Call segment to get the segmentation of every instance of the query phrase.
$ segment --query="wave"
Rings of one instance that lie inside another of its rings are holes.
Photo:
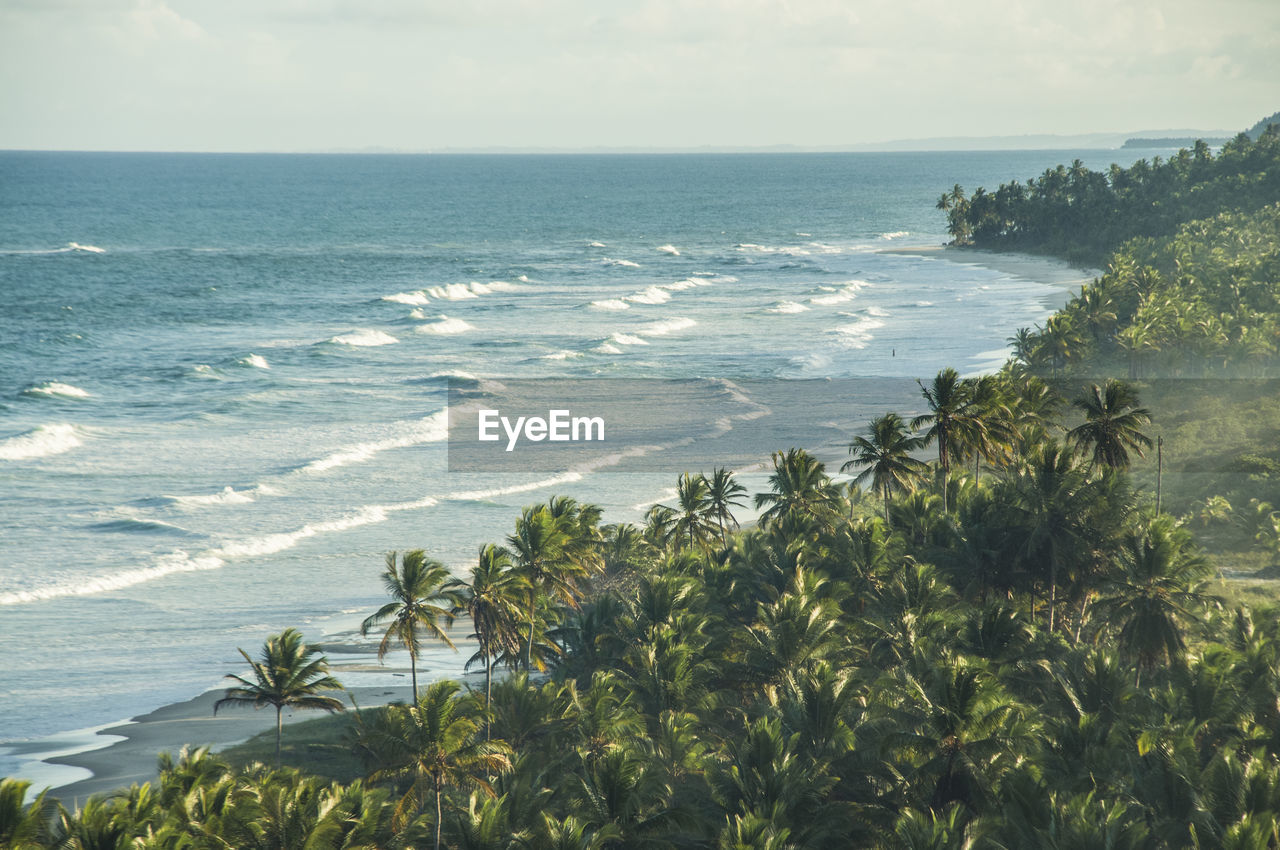
[[[670,291],[681,291],[700,286],[711,285],[712,281],[703,279],[686,278],[669,284],[662,284],[660,288]]]
[[[519,291],[521,287],[506,281],[491,281],[487,283],[472,282],[469,287],[478,294],[488,294],[494,292],[508,292]]]
[[[426,305],[430,300],[424,292],[418,289],[418,291],[395,293],[397,294],[382,296],[380,300],[388,302],[410,305]]]
[[[877,318],[865,315],[855,322],[833,328],[831,332],[836,333],[842,345],[849,348],[862,349],[866,347],[872,339],[871,331],[883,326],[884,322]]]
[[[269,534],[241,541],[229,543],[211,551],[210,555],[221,558],[231,558],[254,557],[272,554],[291,548],[304,539],[326,532],[341,531],[369,524],[382,522],[387,519],[387,510],[381,506],[366,506],[339,519],[308,524],[294,531]]]
[[[625,301],[621,299],[606,299],[593,302],[588,306],[593,309],[614,311],[630,309],[630,305]]]
[[[255,491],[265,492],[262,487],[253,488],[243,491],[238,491],[227,485],[223,490],[213,494],[182,496],[166,496],[170,503],[182,505],[197,505],[201,506],[210,505],[244,504],[255,502],[254,497],[249,494]]]
[[[499,496],[515,494],[557,485],[576,482],[581,480],[583,476],[577,472],[567,472],[547,479],[488,490],[451,492],[442,498],[447,500],[458,501],[480,501],[489,499]]]
[[[922,300],[915,302],[915,306],[920,307],[930,307],[935,306],[933,301]]]
[[[639,304],[654,305],[665,303],[671,299],[671,294],[664,289],[656,285],[652,285],[641,291],[626,297],[626,300]]]
[[[812,297],[809,300],[811,304],[827,306],[843,303],[853,300],[860,289],[866,285],[866,281],[858,280],[849,280],[838,287],[820,287],[831,294]]]
[[[252,557],[273,554],[292,547],[302,540],[324,533],[342,531],[373,523],[385,521],[392,512],[431,507],[439,503],[432,496],[419,499],[395,504],[366,506],[337,519],[307,524],[297,530],[266,535],[227,543],[191,558],[185,551],[178,551],[165,556],[154,566],[89,577],[76,577],[31,590],[0,593],[0,605],[35,602],[70,596],[82,596],[117,590],[180,573],[218,569],[225,566],[229,559]]]
[[[128,517],[91,524],[89,528],[98,531],[116,533],[139,533],[160,534],[185,537],[201,536],[194,532],[176,525],[156,520],[148,520]]]
[[[658,246],[657,251],[664,254],[672,256],[679,256],[680,252],[677,248],[669,244]]]
[[[605,265],[632,268],[639,268],[640,264],[635,262],[623,259],[616,259],[604,257],[601,262]]]
[[[898,239],[910,235],[910,231],[895,231],[893,232],[888,232],[880,234],[879,239],[889,240]]]
[[[0,605],[7,605],[48,600],[68,596],[82,596],[117,590],[179,573],[216,569],[222,567],[225,563],[221,558],[210,556],[191,558],[184,552],[176,552],[164,558],[154,566],[123,571],[106,575],[72,578],[29,591],[13,591],[0,594]]]
[[[192,368],[192,374],[196,377],[213,380],[222,380],[219,372],[213,367],[207,364],[198,364]]]
[[[649,345],[648,341],[638,336],[621,333],[615,333],[610,337],[610,341],[619,345],[629,346],[634,345]]]
[[[406,432],[398,436],[378,441],[365,442],[342,448],[323,457],[312,461],[300,467],[296,471],[306,473],[322,472],[336,468],[366,461],[382,451],[416,445],[429,442],[437,442],[447,438],[447,411],[442,410],[408,426]]]
[[[24,390],[21,395],[30,396],[37,396],[71,398],[88,398],[92,394],[80,388],[63,383],[51,381]]]
[[[529,283],[530,280],[527,274],[522,274],[517,277],[517,281],[524,283]]]
[[[414,332],[427,334],[446,335],[460,334],[476,328],[464,320],[440,315],[438,321],[428,324],[416,326]]]
[[[664,335],[689,328],[697,325],[696,321],[690,318],[676,317],[655,322],[641,328],[636,332],[645,335]]]
[[[594,248],[602,248],[607,247],[604,243],[597,241],[593,241],[588,243],[587,247]]]
[[[877,317],[889,317],[891,314],[886,310],[877,306],[869,306],[864,311],[866,315]]]
[[[101,254],[106,253],[106,250],[100,247],[92,245],[82,245],[76,242],[69,242],[67,246],[67,250]]]
[[[256,354],[251,354],[236,360],[237,365],[254,368],[267,370],[271,368],[265,358]]]
[[[778,314],[793,314],[807,311],[809,308],[802,304],[791,301],[782,301],[777,304],[767,309],[766,312]]]
[[[557,360],[561,361],[584,356],[582,352],[566,349],[560,351],[540,356],[540,359],[551,360]]]
[[[448,300],[453,301],[478,298],[478,294],[471,289],[467,284],[453,283],[442,286],[429,287],[426,291],[433,297],[442,300]]]
[[[0,441],[0,460],[24,460],[50,456],[66,452],[83,444],[74,425],[62,423],[37,426],[39,427]]]
[[[349,333],[335,336],[327,341],[333,344],[357,347],[374,347],[398,343],[396,338],[382,331],[360,329]]]
[[[621,354],[622,350],[609,342],[605,342],[593,348],[592,351],[602,354]]]

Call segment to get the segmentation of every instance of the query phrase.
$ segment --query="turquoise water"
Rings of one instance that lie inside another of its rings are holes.
[[[1103,167],[1115,152],[986,153],[674,156],[340,156],[0,153],[0,644],[7,662],[0,676],[0,774],[19,769],[2,744],[108,723],[214,687],[267,633],[298,624],[315,638],[377,605],[382,552],[421,546],[455,568],[464,569],[480,544],[506,535],[520,506],[560,492],[604,504],[608,520],[638,520],[647,504],[664,497],[671,477],[572,469],[528,475],[449,475],[445,470],[442,378],[813,378],[885,375],[926,376],[948,364],[970,373],[998,365],[1012,330],[1042,320],[1058,290],[974,266],[879,251],[897,245],[942,243],[944,221],[933,200],[954,183],[992,185],[1077,157]],[[813,423],[848,438],[863,422]]]

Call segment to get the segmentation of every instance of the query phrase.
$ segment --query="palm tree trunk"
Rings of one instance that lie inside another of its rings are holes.
[[[528,640],[526,645],[525,662],[525,669],[526,673],[531,672],[531,655],[534,632],[534,621],[536,605],[536,600],[531,592],[530,598]]]
[[[437,782],[435,793],[435,850],[439,850],[441,839],[441,821],[442,817],[441,812],[441,788]]]
[[[491,718],[490,714],[491,706],[492,661],[490,656],[486,650],[485,655],[485,672],[486,676],[485,685],[485,710],[486,714],[485,723],[485,739],[487,743],[490,740],[491,728]]]
[[[418,700],[418,686],[416,674],[416,652],[412,651],[410,652],[411,664],[411,672],[413,696],[414,703],[416,704]]]
[[[1051,560],[1050,567],[1050,580],[1049,595],[1048,618],[1048,629],[1051,634],[1054,629],[1056,596],[1056,560]]]
[[[282,706],[277,704],[276,743],[275,765],[278,770],[281,766],[281,761],[282,721]]]

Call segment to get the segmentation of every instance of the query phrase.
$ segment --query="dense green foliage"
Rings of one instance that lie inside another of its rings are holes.
[[[1097,263],[1130,239],[1167,237],[1184,224],[1228,212],[1252,212],[1280,200],[1280,130],[1271,130],[1255,140],[1243,132],[1225,144],[1216,156],[1203,140],[1165,161],[1141,159],[1127,169],[1113,164],[1107,173],[1092,171],[1077,160],[1068,166],[1060,164],[1032,180],[1002,184],[994,193],[980,187],[968,198],[960,186],[943,195],[937,206],[948,212],[950,231],[957,244],[1004,250],[1034,251]]]
[[[484,600],[482,666],[497,660],[510,671],[486,692],[443,682],[424,688],[416,703],[363,711],[341,722],[364,779],[344,783],[255,765],[237,770],[201,751],[163,762],[160,781],[50,816],[47,802],[23,811],[20,784],[0,785],[0,835],[17,847],[447,848],[1276,847],[1280,826],[1280,626],[1273,613],[1224,608],[1205,585],[1211,569],[1182,522],[1150,509],[1150,494],[1135,492],[1124,467],[1145,465],[1145,414],[1130,386],[1085,386],[1063,399],[1038,379],[1013,375],[962,381],[947,370],[921,389],[932,411],[913,432],[900,417],[880,417],[851,448],[852,473],[884,464],[880,447],[931,441],[939,457],[924,469],[890,463],[872,497],[829,478],[822,463],[799,449],[777,453],[757,525],[733,532],[724,508],[744,495],[727,473],[681,476],[674,504],[654,507],[645,526],[601,526],[598,508],[563,498],[524,510],[504,547],[483,546],[470,579],[417,588],[421,598],[456,595],[456,615]]]

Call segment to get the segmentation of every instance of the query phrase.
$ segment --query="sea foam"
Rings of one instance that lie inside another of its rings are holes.
[[[680,256],[680,251],[675,246],[668,244],[657,247],[657,251],[664,254],[674,256]]]
[[[386,439],[360,443],[345,447],[310,462],[299,468],[298,472],[315,473],[366,461],[383,451],[442,440],[447,437],[447,411],[439,411],[421,420],[403,427],[403,433]]]
[[[250,354],[237,360],[236,364],[247,367],[267,370],[271,368],[265,358],[256,354]]]
[[[605,265],[632,268],[639,268],[640,264],[635,262],[623,259],[616,259],[604,257],[601,262]]]
[[[641,291],[628,296],[626,300],[639,304],[652,305],[656,305],[664,303],[671,299],[671,294],[657,285],[653,285]]]
[[[0,460],[25,460],[56,455],[71,450],[83,444],[75,427],[70,424],[60,423],[44,425],[0,441]]]
[[[441,315],[438,321],[428,324],[421,325],[414,327],[417,333],[441,335],[451,335],[463,333],[474,329],[474,326],[464,320]]]
[[[697,325],[696,321],[690,318],[676,317],[655,322],[641,328],[636,332],[646,335],[664,335],[689,328]]]
[[[603,299],[605,300],[594,301],[589,305],[591,309],[612,311],[625,310],[631,307],[626,301],[619,299]]]
[[[90,397],[90,393],[78,387],[58,382],[51,381],[40,385],[29,388],[23,391],[22,395],[51,397],[74,398],[82,399]]]
[[[334,344],[358,347],[374,347],[398,343],[396,338],[384,332],[375,330],[357,330],[349,333],[332,337],[329,342]]]
[[[778,314],[793,314],[807,311],[809,308],[802,304],[791,301],[782,301],[777,304],[767,309],[767,312]]]
[[[388,302],[410,305],[425,305],[431,301],[424,292],[420,290],[416,291],[396,293],[391,295],[382,296],[380,300]]]

